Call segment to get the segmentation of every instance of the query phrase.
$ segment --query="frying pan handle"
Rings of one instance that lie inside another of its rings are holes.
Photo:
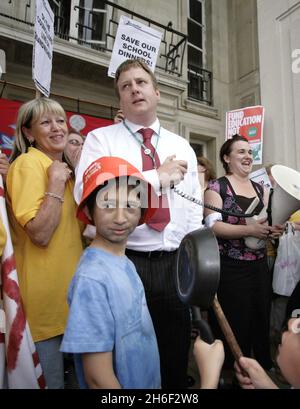
[[[215,340],[209,325],[203,318],[202,320],[200,308],[195,306],[192,306],[192,316],[193,326],[199,331],[200,337],[203,341],[209,344],[212,344]]]
[[[233,355],[236,361],[239,362],[240,357],[244,356],[239,346],[230,326],[226,318],[217,298],[215,295],[212,305],[215,314],[217,318],[224,335]]]

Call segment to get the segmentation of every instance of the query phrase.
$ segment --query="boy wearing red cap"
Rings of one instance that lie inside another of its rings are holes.
[[[68,297],[70,308],[68,321],[61,347],[61,351],[74,353],[77,377],[81,388],[160,388],[160,369],[158,349],[154,329],[145,298],[144,288],[133,264],[124,254],[128,236],[138,224],[144,223],[154,211],[149,207],[142,210],[143,201],[151,189],[139,171],[125,160],[113,157],[102,157],[91,164],[83,175],[84,190],[77,214],[79,218],[96,226],[96,237],[88,248],[84,251],[69,289]]]

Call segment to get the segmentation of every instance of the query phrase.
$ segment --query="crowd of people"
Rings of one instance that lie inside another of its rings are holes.
[[[78,383],[81,388],[186,388],[189,353],[191,345],[191,315],[189,306],[180,302],[175,283],[176,261],[180,244],[186,233],[203,228],[203,224],[212,229],[218,241],[220,256],[220,281],[217,296],[244,355],[239,361],[235,362],[212,310],[208,310],[208,321],[217,340],[211,346],[197,337],[194,346],[194,355],[199,369],[202,388],[217,388],[222,369],[226,369],[243,388],[276,388],[266,372],[274,366],[270,349],[270,315],[272,296],[271,272],[268,266],[266,245],[254,249],[248,246],[247,237],[253,237],[264,243],[271,239],[278,239],[284,230],[284,225],[269,226],[264,218],[247,223],[243,216],[252,206],[258,215],[268,202],[268,191],[249,179],[253,162],[252,150],[246,138],[237,135],[223,144],[219,153],[226,175],[217,179],[211,162],[202,156],[197,158],[189,143],[182,137],[163,128],[156,114],[160,93],[156,78],[147,65],[138,60],[127,60],[118,67],[115,77],[115,88],[120,106],[113,125],[91,131],[86,138],[76,130],[68,127],[64,110],[56,101],[42,97],[23,104],[18,112],[14,149],[9,164],[4,155],[0,154],[0,171],[5,182],[8,213],[23,305],[48,388],[64,389],[64,353],[73,353]],[[291,368],[296,361],[300,369],[300,320],[291,313],[300,306],[299,288],[291,298],[294,310],[287,313],[277,362],[291,386],[300,387],[300,372]],[[204,208],[174,192],[174,185],[189,196],[231,213],[230,215]],[[87,247],[82,240],[83,229],[88,232],[90,242]],[[5,241],[5,232],[0,224],[1,250]]]

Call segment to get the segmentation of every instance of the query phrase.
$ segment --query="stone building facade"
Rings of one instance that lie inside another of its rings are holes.
[[[266,108],[266,122],[264,144],[264,161],[279,162],[295,168],[300,165],[300,154],[297,139],[300,127],[300,120],[295,114],[300,103],[299,90],[300,74],[292,72],[292,63],[300,71],[295,51],[293,61],[291,55],[292,51],[300,48],[299,39],[300,35],[299,28],[300,2],[295,0],[154,0],[117,0],[113,1],[97,0],[48,0],[56,15],[51,96],[61,102],[65,109],[111,119],[119,106],[115,96],[112,79],[107,76],[113,42],[119,16],[125,15],[161,31],[165,41],[161,47],[156,72],[161,92],[161,101],[158,112],[162,125],[190,140],[197,153],[202,153],[213,161],[220,175],[222,171],[218,158],[218,152],[225,136],[225,111],[262,103]],[[3,0],[0,4],[0,49],[6,53],[6,72],[2,74],[0,91],[3,98],[24,101],[35,96],[31,70],[35,0]]]

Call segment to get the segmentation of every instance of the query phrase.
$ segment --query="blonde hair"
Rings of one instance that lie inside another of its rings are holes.
[[[60,104],[57,101],[43,97],[31,100],[23,104],[18,111],[18,115],[16,124],[15,135],[15,139],[13,151],[10,160],[12,162],[20,155],[27,152],[30,144],[22,129],[24,127],[30,129],[33,123],[45,114],[50,112],[62,116],[66,121],[66,115],[64,110]]]

